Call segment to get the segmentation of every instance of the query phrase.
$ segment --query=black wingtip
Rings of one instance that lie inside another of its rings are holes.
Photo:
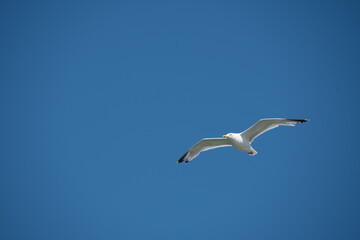
[[[308,119],[288,119],[288,120],[298,123],[302,123],[307,122],[310,120]]]
[[[188,152],[187,152],[176,162],[178,163],[182,163],[185,159]]]

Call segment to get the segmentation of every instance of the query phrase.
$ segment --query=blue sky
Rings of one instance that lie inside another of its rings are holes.
[[[0,239],[289,239],[360,239],[360,185],[359,122],[360,4],[354,1],[85,1],[4,1],[0,10],[0,111]],[[293,127],[282,127],[261,136],[252,144],[259,153],[253,158],[230,147],[203,153],[188,165],[179,165],[175,162],[195,143],[203,137],[217,137],[229,132],[241,132],[262,117],[311,118],[310,122]]]

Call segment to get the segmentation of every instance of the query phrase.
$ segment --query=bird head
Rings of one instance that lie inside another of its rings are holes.
[[[223,138],[232,138],[233,137],[233,133],[227,133],[229,134],[223,135]]]

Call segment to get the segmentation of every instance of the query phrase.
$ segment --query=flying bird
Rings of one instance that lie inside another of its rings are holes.
[[[201,152],[217,148],[224,147],[229,147],[231,146],[238,150],[245,152],[252,156],[258,153],[252,148],[251,144],[255,138],[264,133],[270,130],[279,126],[294,126],[294,124],[303,123],[308,121],[308,119],[291,119],[271,118],[268,119],[262,119],[249,128],[245,131],[240,133],[229,133],[225,135],[221,138],[205,138],[201,140],[189,149],[177,162],[178,164],[184,161],[187,163],[199,155]]]

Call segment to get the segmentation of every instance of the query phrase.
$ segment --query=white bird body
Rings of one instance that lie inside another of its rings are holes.
[[[245,152],[252,156],[258,153],[252,148],[251,144],[255,138],[265,132],[277,127],[281,125],[286,126],[294,126],[294,124],[302,123],[309,121],[306,119],[288,119],[274,118],[272,119],[262,119],[242,133],[229,133],[223,136],[223,138],[205,138],[200,141],[189,149],[178,161],[179,164],[185,160],[185,164],[190,161],[199,155],[202,151],[206,151],[211,149],[231,146],[240,151]]]
[[[255,152],[251,155],[256,155],[256,151],[252,149],[250,142],[239,133],[229,133],[231,134],[227,134],[227,138],[230,140],[231,144],[231,146],[240,151],[242,151],[250,154],[251,152]]]

